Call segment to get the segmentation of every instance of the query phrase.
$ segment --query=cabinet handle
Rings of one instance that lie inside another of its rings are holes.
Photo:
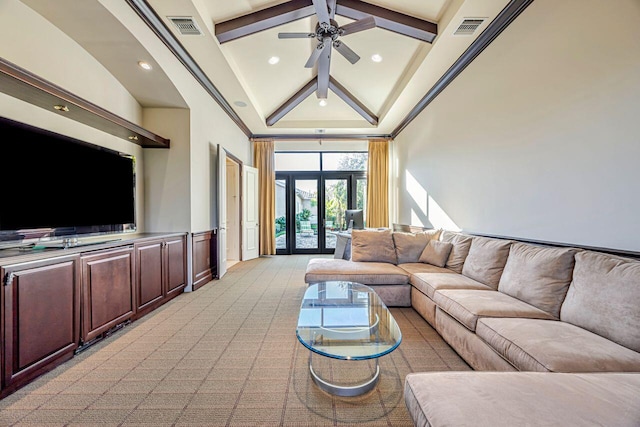
[[[11,272],[5,275],[4,282],[4,286],[8,286],[11,285],[15,277],[15,273]]]

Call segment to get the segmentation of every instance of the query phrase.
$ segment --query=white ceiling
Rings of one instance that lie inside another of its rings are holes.
[[[507,4],[509,0],[366,0],[366,2],[438,24],[438,35],[432,44],[379,28],[374,28],[340,38],[362,58],[355,64],[351,64],[334,49],[329,74],[379,119],[377,126],[372,125],[330,90],[326,106],[320,106],[314,93],[272,126],[266,126],[266,119],[294,94],[315,77],[317,70],[304,68],[304,64],[317,43],[316,39],[278,39],[278,32],[313,32],[317,21],[316,15],[221,44],[215,36],[215,24],[286,2],[269,0],[146,0],[254,135],[314,134],[321,128],[326,134],[353,135],[389,135],[402,122],[433,85]],[[185,107],[184,102],[161,69],[154,69],[151,77],[144,83],[129,80],[130,73],[123,67],[128,63],[116,54],[136,56],[135,50],[144,49],[98,1],[56,0],[22,0],[28,5],[48,19],[81,44],[111,71],[144,107],[167,106]],[[169,20],[169,16],[191,16],[198,22],[203,35],[182,35]],[[454,36],[453,32],[464,18],[486,18],[485,23],[471,36]],[[337,15],[336,20],[340,26],[353,21]],[[281,58],[277,64],[271,66],[267,61],[272,55]],[[377,64],[370,59],[373,54],[382,55],[383,61]],[[238,107],[234,103],[240,101],[246,103],[247,107]],[[77,20],[80,13],[89,19]],[[158,87],[167,87],[167,91],[158,91]]]

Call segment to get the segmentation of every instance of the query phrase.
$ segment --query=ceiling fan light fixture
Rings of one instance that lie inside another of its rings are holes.
[[[138,64],[141,68],[148,71],[152,69],[153,68],[148,62],[144,61],[139,61]]]
[[[378,54],[375,54],[371,56],[371,60],[374,62],[379,63],[383,60],[382,56]]]
[[[269,64],[273,65],[277,64],[280,60],[281,59],[277,56],[273,56],[269,58],[268,61]]]

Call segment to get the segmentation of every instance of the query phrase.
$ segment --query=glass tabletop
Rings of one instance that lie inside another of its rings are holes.
[[[402,338],[401,331],[392,315],[379,297],[372,288],[358,283],[339,281],[332,281],[312,284],[306,290],[301,306],[296,333],[300,342],[311,351],[332,358],[348,360],[361,360],[381,357],[397,348]]]

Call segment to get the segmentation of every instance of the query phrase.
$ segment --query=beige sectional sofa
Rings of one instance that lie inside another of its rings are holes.
[[[566,373],[629,373],[636,379],[640,372],[640,261],[578,248],[547,246],[438,230],[416,233],[394,232],[387,230],[354,230],[352,236],[352,260],[311,259],[304,279],[308,283],[329,280],[350,280],[373,286],[388,306],[411,306],[424,317],[472,368],[481,371],[528,371]],[[405,394],[409,408],[419,408],[415,394]],[[411,375],[407,380],[407,387],[429,380]],[[411,412],[416,422],[426,415]]]

